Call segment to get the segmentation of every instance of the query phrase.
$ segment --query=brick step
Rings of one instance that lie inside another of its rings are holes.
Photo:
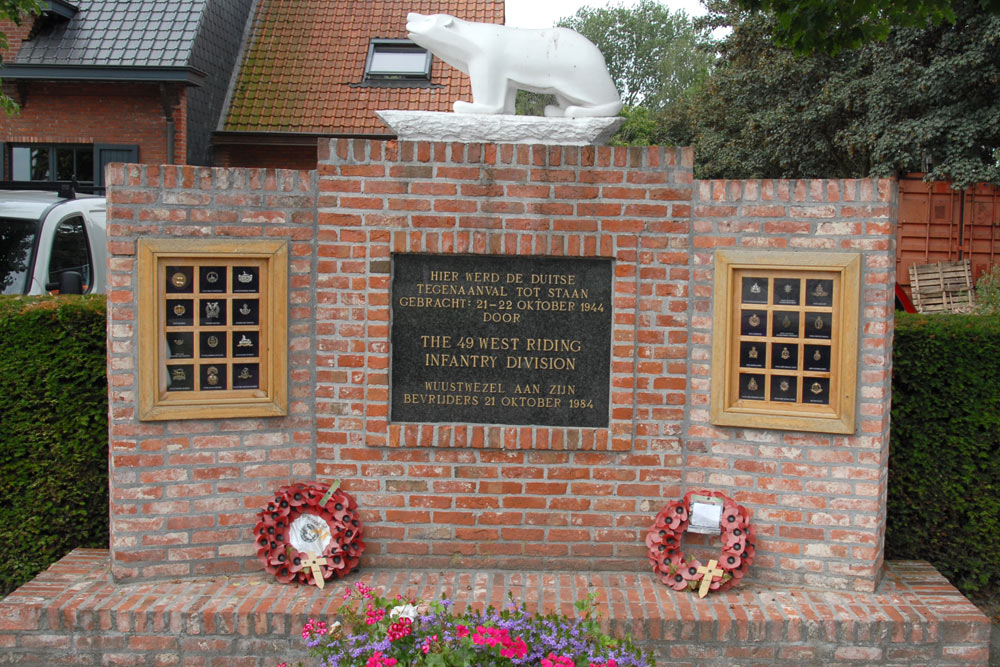
[[[888,563],[879,589],[874,593],[778,588],[750,582],[725,593],[713,593],[701,601],[690,593],[675,593],[648,573],[383,570],[365,570],[325,589],[281,585],[260,574],[121,585],[112,583],[107,550],[76,550],[0,602],[0,664],[39,665],[181,665],[195,667],[263,667],[307,657],[299,634],[306,619],[335,617],[344,585],[358,579],[387,592],[426,598],[450,597],[459,610],[470,604],[503,606],[510,592],[532,610],[573,612],[573,602],[595,591],[604,622],[613,634],[627,632],[656,653],[659,665],[688,665],[987,665],[990,625],[988,619],[927,563],[905,560]]]

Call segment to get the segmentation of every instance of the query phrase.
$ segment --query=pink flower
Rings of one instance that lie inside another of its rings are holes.
[[[367,605],[366,618],[366,625],[372,625],[376,624],[384,618],[385,614],[385,609],[379,607],[375,607],[371,604]]]
[[[500,653],[501,657],[512,658],[524,658],[527,652],[527,648],[526,644],[520,636],[511,641],[509,635],[503,643],[505,648],[502,649]]]
[[[541,663],[541,667],[574,667],[575,664],[571,658],[564,656],[556,656],[554,653],[550,652],[546,658],[542,658]]]
[[[429,653],[431,649],[432,643],[437,643],[438,639],[438,635],[436,634],[428,638],[425,638],[421,649],[425,655]]]
[[[397,660],[393,658],[384,655],[380,652],[376,651],[367,661],[365,667],[391,667],[397,664]]]
[[[456,625],[456,637],[461,638],[468,636],[470,633],[469,629],[463,625]]]
[[[411,626],[413,622],[408,618],[404,617],[392,624],[387,631],[387,638],[391,641],[395,641],[411,634],[412,630]]]

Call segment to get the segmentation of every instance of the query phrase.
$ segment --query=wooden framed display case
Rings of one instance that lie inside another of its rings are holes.
[[[140,239],[138,243],[138,304],[139,420],[150,420],[279,416],[287,414],[287,291],[288,249],[286,241],[175,239]]]
[[[719,250],[715,257],[711,423],[718,425],[840,433],[855,432],[860,272],[861,257],[856,253],[825,253]]]

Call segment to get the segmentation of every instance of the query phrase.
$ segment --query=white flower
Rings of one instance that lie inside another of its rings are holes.
[[[405,617],[412,621],[416,618],[418,612],[416,606],[409,604],[405,604],[394,607],[390,610],[389,614],[391,618]]]

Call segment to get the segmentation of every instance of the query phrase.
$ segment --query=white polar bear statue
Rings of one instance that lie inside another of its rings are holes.
[[[608,72],[603,55],[595,45],[579,33],[566,28],[524,29],[486,23],[469,22],[444,14],[425,15],[409,12],[406,26],[411,40],[470,77],[474,102],[455,101],[454,112],[469,114],[513,114],[517,89],[555,95],[557,104],[546,106],[545,116],[580,117],[608,117],[617,115],[622,107],[620,96]]]

